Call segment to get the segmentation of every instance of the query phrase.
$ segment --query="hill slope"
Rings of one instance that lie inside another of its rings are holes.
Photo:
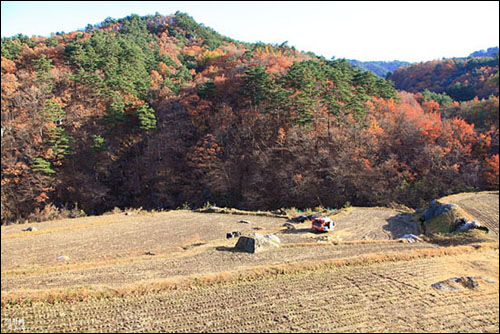
[[[475,96],[481,99],[485,99],[492,95],[498,96],[498,53],[493,57],[471,57],[464,59],[457,58],[431,61],[400,68],[395,71],[388,79],[393,81],[396,88],[410,92],[422,92],[426,89],[438,93],[445,93],[450,96],[455,100],[460,101],[472,100]]]
[[[184,205],[199,207],[208,202],[246,209],[274,209],[282,207],[341,207],[348,202],[354,205],[382,205],[394,202],[417,205],[422,201],[470,188],[490,189],[498,186],[498,147],[495,140],[498,129],[476,127],[451,117],[442,117],[434,113],[435,105],[410,94],[397,92],[390,83],[372,73],[353,68],[344,60],[329,61],[286,45],[240,43],[198,24],[185,13],[167,16],[131,16],[117,20],[110,19],[81,31],[55,35],[49,38],[19,36],[2,40],[2,223],[101,213],[117,207],[174,208]]]

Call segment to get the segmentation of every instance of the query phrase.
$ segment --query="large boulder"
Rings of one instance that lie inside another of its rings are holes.
[[[279,243],[272,239],[274,238],[265,237],[257,233],[253,233],[247,236],[241,236],[235,246],[236,249],[246,252],[251,253],[258,253],[270,249],[279,247]]]
[[[458,205],[452,203],[448,204],[440,204],[435,201],[435,200],[430,202],[430,208],[426,210],[424,214],[421,218],[422,221],[428,221],[435,217],[439,216],[453,209],[458,207]]]

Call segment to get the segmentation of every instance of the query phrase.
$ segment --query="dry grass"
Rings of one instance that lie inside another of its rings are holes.
[[[100,298],[122,297],[129,295],[142,295],[147,293],[184,288],[242,281],[250,281],[283,275],[295,274],[307,271],[314,271],[331,268],[354,266],[363,266],[388,262],[403,261],[411,261],[417,259],[457,255],[471,253],[476,253],[499,248],[498,242],[483,243],[479,249],[472,246],[459,246],[422,249],[364,255],[347,258],[331,259],[320,261],[312,261],[294,262],[276,265],[257,266],[240,271],[231,271],[198,275],[175,277],[166,280],[128,284],[118,288],[113,288],[101,286],[79,287],[60,289],[36,290],[23,290],[11,291],[6,293],[2,292],[2,308],[10,305],[37,302],[45,302],[49,303],[75,301],[80,301],[92,298],[102,299]]]
[[[465,198],[469,198],[474,196],[491,194],[492,195],[499,195],[499,191],[497,190],[495,191],[483,191],[479,192],[461,193],[455,194],[440,198],[438,201],[440,203],[447,204],[452,203],[456,203],[456,202],[464,199]]]
[[[224,273],[193,277],[187,286],[181,277],[170,282],[152,282],[127,286],[122,289],[107,290],[102,286],[99,298],[88,297],[86,290],[76,289],[52,296],[48,302],[25,301],[20,304],[14,301],[2,308],[2,318],[24,318],[27,331],[34,332],[281,332],[456,332],[498,332],[498,250],[473,251],[460,248],[450,248],[455,255],[418,257],[412,260],[388,261],[371,263],[358,259],[362,265],[351,265],[355,260],[335,266],[299,263],[287,267],[263,268],[249,268],[247,276],[239,276],[235,273]],[[458,275],[480,275],[493,279],[496,283],[481,283],[477,289],[464,289],[450,292],[433,290],[431,284]],[[6,332],[6,324],[2,319],[2,332]]]
[[[96,217],[92,219],[84,218],[78,218],[70,222],[47,222],[38,224],[39,231],[17,233],[26,226],[2,226],[2,270],[9,270],[44,266],[57,265],[56,257],[60,255],[67,255],[70,259],[69,264],[109,261],[131,257],[139,257],[148,252],[152,252],[156,254],[164,254],[182,251],[184,247],[188,247],[192,240],[197,239],[196,243],[208,243],[225,238],[227,232],[238,231],[245,233],[253,232],[254,226],[262,226],[265,232],[272,231],[279,231],[285,219],[270,217],[251,217],[251,224],[241,224],[238,216],[219,214],[204,214],[181,210],[163,213],[127,216],[122,214]],[[195,238],[196,233],[200,236]]]
[[[465,211],[459,207],[454,207],[447,212],[441,215],[435,217],[425,222],[426,229],[426,233],[430,234],[431,233],[449,233],[452,226],[456,219],[461,218],[465,218],[470,221],[473,218]]]
[[[240,253],[233,249],[236,239],[224,240],[225,232],[236,230],[251,232],[257,225],[267,232],[283,230],[283,219],[252,212],[251,224],[240,224],[236,215],[251,213],[232,209],[228,214],[204,214],[183,210],[152,214],[139,211],[128,217],[122,213],[70,221],[41,223],[40,231],[22,234],[16,231],[20,226],[2,228],[2,332],[7,331],[6,318],[25,318],[27,331],[36,332],[271,332],[401,332],[418,331],[445,332],[498,331],[498,240],[479,231],[452,235],[436,235],[416,245],[393,239],[409,228],[411,218],[407,209],[367,208],[348,207],[331,216],[338,224],[333,233],[321,235],[309,233],[310,224],[298,224],[296,231],[282,231],[279,235],[283,242],[280,248],[259,254]],[[495,284],[482,284],[478,289],[447,293],[431,289],[431,284],[451,277],[481,275],[496,280]],[[66,250],[71,258],[69,263],[55,264],[44,259],[57,249]],[[290,216],[320,212],[324,207],[302,212],[292,209],[286,210]],[[197,221],[197,229],[185,229],[186,223]],[[150,250],[155,256],[143,255]]]

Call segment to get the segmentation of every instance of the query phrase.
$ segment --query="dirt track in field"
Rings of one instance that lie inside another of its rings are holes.
[[[499,332],[498,250],[489,250],[480,254],[452,256],[377,264],[368,266],[327,269],[244,282],[218,284],[211,286],[154,293],[138,296],[70,303],[47,304],[37,303],[30,306],[13,306],[2,309],[2,332],[8,332],[4,319],[22,318],[27,331],[34,332],[159,332],[381,332]],[[493,279],[495,283],[481,283],[477,289],[462,288],[457,291],[439,291],[432,288],[430,284],[462,274],[479,275]]]

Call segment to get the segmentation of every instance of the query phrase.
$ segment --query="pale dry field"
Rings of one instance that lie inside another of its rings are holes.
[[[480,198],[459,197],[464,208],[488,223],[497,233],[472,238],[474,245],[444,247],[444,243],[407,243],[395,240],[406,233],[417,233],[416,225],[408,213],[386,208],[349,208],[332,217],[338,225],[332,234],[310,233],[310,223],[297,224],[297,230],[289,231],[283,227],[285,218],[201,213],[182,210],[159,213],[118,214],[21,225],[1,226],[2,276],[2,332],[12,331],[12,319],[23,319],[26,332],[142,332],[146,331],[189,332],[361,332],[366,331],[415,332],[498,332],[498,210],[494,212],[493,196],[489,192]],[[280,248],[257,254],[242,253],[234,249],[236,239],[225,240],[225,233],[230,231],[275,233],[283,240]],[[459,276],[483,276],[495,283],[481,282],[477,289],[462,288],[457,291],[438,291],[430,286],[436,282]],[[37,226],[38,232],[21,232],[28,226]],[[68,255],[69,261],[56,261],[60,255]],[[243,219],[251,223],[239,223]]]
[[[453,203],[457,204],[468,213],[477,221],[483,225],[488,227],[493,235],[495,235],[498,239],[499,231],[499,192],[481,192],[479,193],[463,193],[442,198],[440,201],[444,203]]]
[[[44,303],[7,307],[2,310],[2,318],[23,318],[29,332],[159,332],[358,332],[499,332],[498,253],[497,249],[480,253],[392,262],[371,265],[321,269],[286,275],[280,275],[247,281],[230,282],[113,298],[51,304]],[[487,276],[496,283],[482,283],[478,289],[463,288],[456,291],[439,291],[430,287],[433,283],[463,274]],[[2,333],[8,330],[2,321]]]

